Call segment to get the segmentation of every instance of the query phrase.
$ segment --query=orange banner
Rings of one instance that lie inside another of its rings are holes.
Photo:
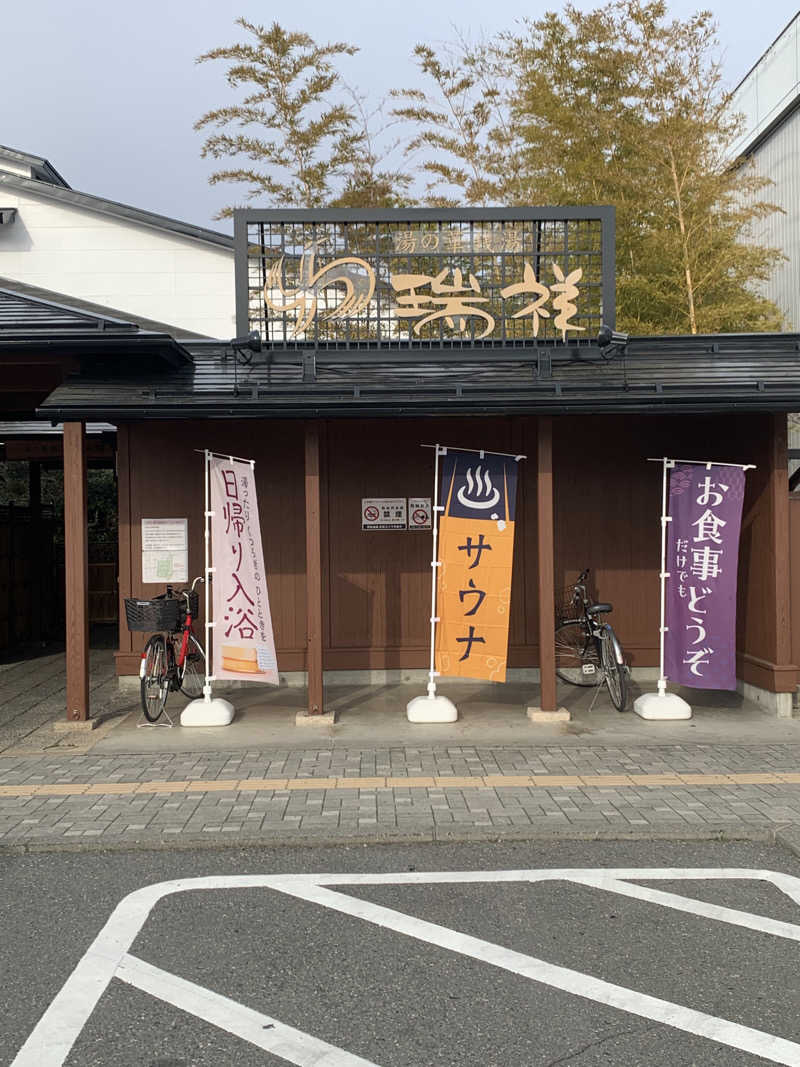
[[[513,554],[517,461],[513,457],[484,452],[450,452],[443,457],[440,503],[439,537],[435,656],[435,670],[443,676],[505,681],[507,654]]]

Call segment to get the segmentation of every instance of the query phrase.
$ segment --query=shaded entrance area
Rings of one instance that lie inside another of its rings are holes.
[[[14,655],[25,649],[63,644],[65,637],[65,608],[63,427],[29,421],[0,421],[0,656]],[[101,648],[118,620],[118,564],[116,454],[116,434],[114,426],[98,423],[87,426],[87,546],[88,620]]]

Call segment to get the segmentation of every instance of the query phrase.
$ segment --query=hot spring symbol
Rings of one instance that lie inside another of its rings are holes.
[[[471,467],[467,468],[466,475],[467,486],[462,486],[457,493],[457,498],[460,503],[469,509],[487,510],[495,506],[500,501],[500,491],[494,487],[488,469],[483,473],[483,469],[480,465],[476,469],[474,479]]]

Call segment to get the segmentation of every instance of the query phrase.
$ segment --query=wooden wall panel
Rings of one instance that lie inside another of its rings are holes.
[[[330,647],[335,656],[326,658],[326,666],[336,662],[336,652],[372,648],[407,654],[389,656],[392,665],[426,665],[429,645],[431,532],[389,531],[364,532],[361,528],[361,500],[370,497],[432,496],[434,453],[421,445],[439,443],[454,446],[513,451],[512,420],[492,419],[444,419],[440,420],[402,420],[330,421],[327,434],[330,526],[329,563]],[[523,597],[512,601],[512,644],[524,641]],[[522,582],[522,554],[516,554],[515,579]]]
[[[593,592],[614,604],[612,620],[635,667],[658,664],[661,467],[648,456],[756,462],[760,470],[749,473],[741,549],[738,645],[744,672],[759,685],[781,668],[778,592],[781,552],[788,556],[788,518],[782,516],[778,495],[781,444],[774,439],[780,421],[767,415],[713,417],[562,417],[553,419],[556,588],[567,586],[585,566],[591,567]],[[431,533],[361,532],[361,498],[375,496],[431,496],[434,453],[422,443],[485,448],[528,455],[520,470],[510,637],[509,666],[535,666],[538,661],[538,593],[536,507],[536,418],[331,420],[321,426],[323,602],[326,669],[427,666],[429,629]],[[303,424],[296,421],[232,420],[197,423],[141,423],[128,428],[130,514],[127,559],[131,590],[125,588],[126,563],[120,554],[121,595],[157,592],[141,585],[141,517],[190,517],[190,572],[200,573],[203,563],[202,514],[202,456],[192,450],[205,446],[255,458],[270,595],[281,670],[304,668],[306,636]],[[122,673],[131,671],[131,652],[119,660]],[[125,542],[121,501],[121,551]]]
[[[790,549],[790,619],[791,641],[791,662],[800,666],[800,493],[795,493],[790,496],[789,503]]]
[[[189,578],[202,573],[204,564],[203,511],[203,455],[193,450],[203,447],[254,458],[266,566],[269,577],[269,593],[277,648],[299,654],[302,661],[284,669],[301,668],[305,650],[305,533],[303,491],[303,425],[297,422],[233,421],[131,423],[128,428],[129,472],[129,537],[120,537],[120,577],[127,572],[129,589],[121,588],[121,596],[158,594],[164,587],[141,582],[141,518],[185,517],[189,519]],[[119,656],[119,672],[130,673],[132,656]],[[131,651],[137,655],[143,644],[142,635],[133,635]],[[127,549],[127,564],[122,563],[122,552]]]
[[[613,603],[612,621],[633,666],[653,665],[658,659],[658,633],[661,467],[646,462],[648,451],[648,420],[568,417],[554,421],[556,580],[557,591],[569,587],[585,567],[590,569],[589,588],[596,598]]]

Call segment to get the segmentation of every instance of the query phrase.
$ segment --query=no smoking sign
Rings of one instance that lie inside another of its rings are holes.
[[[408,528],[407,517],[406,498],[363,498],[362,503],[362,531],[376,531],[397,530],[404,531]]]
[[[418,530],[424,530],[431,529],[431,498],[408,498],[409,529]]]

